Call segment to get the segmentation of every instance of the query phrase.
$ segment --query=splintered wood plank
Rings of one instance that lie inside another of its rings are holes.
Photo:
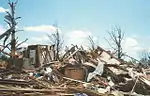
[[[57,93],[57,95],[62,96],[74,96],[74,94],[70,94],[64,93]]]
[[[30,92],[28,93],[32,92],[36,92],[47,93],[60,92],[65,92],[65,90],[61,89],[0,89],[0,92],[21,92],[25,93]]]
[[[69,87],[68,89],[73,92],[80,93],[84,93],[90,96],[107,96],[105,94],[99,93],[95,91],[87,89],[74,87]]]

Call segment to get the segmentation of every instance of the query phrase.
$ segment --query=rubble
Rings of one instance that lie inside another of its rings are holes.
[[[114,56],[109,52],[98,46],[97,49],[88,51],[77,47],[79,46],[74,46],[64,54],[60,60],[56,62],[55,55],[54,45],[50,46],[43,45],[35,46],[29,46],[22,57],[27,59],[22,59],[22,63],[20,63],[21,67],[16,67],[16,65],[12,66],[8,65],[10,67],[0,65],[2,66],[0,74],[0,91],[2,95],[10,96],[10,94],[22,96],[22,95],[29,96],[35,95],[42,96],[47,96],[45,95],[52,96],[133,96],[150,95],[150,82],[148,76],[148,69],[137,68],[134,64],[129,64],[119,59]],[[20,68],[20,70],[16,69]]]

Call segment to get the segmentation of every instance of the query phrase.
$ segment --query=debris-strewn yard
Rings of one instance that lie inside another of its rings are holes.
[[[54,44],[52,45],[30,45],[22,50],[19,46],[23,43],[29,39],[19,42],[18,37],[15,37],[16,32],[21,30],[16,29],[18,24],[17,19],[20,19],[22,17],[16,17],[15,12],[16,5],[18,1],[12,2],[8,2],[10,9],[9,11],[6,11],[5,20],[8,26],[8,30],[0,35],[0,40],[4,39],[3,40],[3,44],[0,49],[0,55],[4,54],[9,56],[4,56],[3,59],[0,59],[0,96],[141,96],[145,96],[150,94],[150,69],[140,66],[140,63],[136,63],[128,62],[120,58],[124,57],[123,51],[121,46],[124,35],[120,28],[115,29],[111,32],[109,34],[113,42],[118,46],[113,49],[117,50],[118,55],[117,57],[112,53],[104,49],[99,46],[94,46],[95,44],[90,35],[89,38],[92,48],[86,51],[81,45],[81,47],[74,45],[70,48],[65,50],[61,53],[62,49],[61,49],[63,41],[60,37],[59,30],[56,25],[56,34],[52,34],[52,36],[48,36]],[[117,30],[118,36],[112,32]],[[6,47],[8,50],[5,52]],[[133,59],[132,57],[128,56],[129,57]]]
[[[18,53],[20,55],[14,61],[13,59],[14,64],[9,63],[3,61],[1,64],[0,81],[0,90],[1,95],[8,96],[12,95],[27,96],[32,96],[36,95],[41,96],[133,96],[150,95],[150,83],[149,79],[150,79],[148,74],[149,70],[137,66],[136,64],[128,63],[115,57],[109,52],[100,47],[95,48],[97,49],[87,51],[82,48],[78,48],[78,46],[74,46],[67,51],[59,60],[55,59],[55,51],[54,46],[40,45],[32,45],[22,52]]]

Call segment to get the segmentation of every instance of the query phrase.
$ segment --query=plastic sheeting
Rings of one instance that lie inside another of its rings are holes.
[[[98,65],[95,70],[91,73],[89,73],[87,78],[87,82],[91,80],[91,79],[97,75],[102,75],[104,68],[104,63],[98,60]]]

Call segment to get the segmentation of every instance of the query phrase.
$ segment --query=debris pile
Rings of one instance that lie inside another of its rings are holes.
[[[28,59],[33,62],[27,66],[23,65],[28,63],[22,63],[21,70],[16,70],[15,67],[3,68],[0,71],[0,90],[1,94],[9,96],[10,94],[25,95],[30,96],[35,95],[44,96],[46,95],[51,96],[125,96],[150,95],[150,84],[148,72],[148,69],[141,68],[136,65],[128,63],[115,57],[111,52],[107,51],[100,47],[97,47],[96,49],[88,51],[82,48],[78,48],[78,46],[74,46],[68,50],[67,50],[60,60],[55,59],[54,52],[54,48],[42,47],[43,49],[46,48],[45,51],[40,51],[37,56],[32,54],[38,51],[33,51],[34,47],[29,47],[30,51],[27,51],[29,55],[23,56],[24,60]],[[36,59],[38,62],[43,61],[42,63],[38,63],[36,67]],[[44,60],[39,59],[39,61],[35,58],[39,58],[38,55]],[[32,66],[32,68],[29,67]],[[33,67],[34,64],[34,69]]]

